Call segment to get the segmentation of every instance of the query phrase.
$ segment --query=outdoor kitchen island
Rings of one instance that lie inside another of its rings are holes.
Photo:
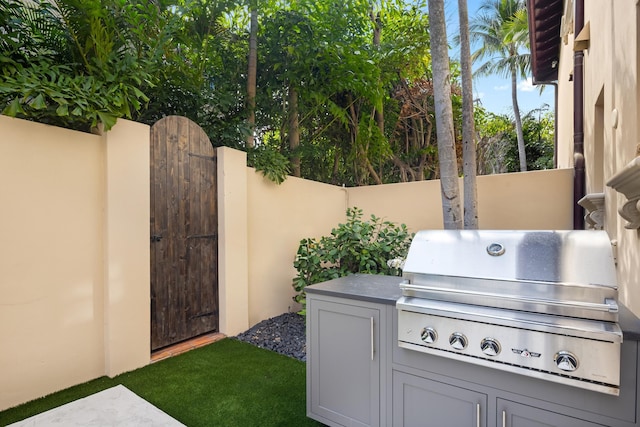
[[[619,395],[608,394],[481,365],[411,350],[398,346],[398,311],[395,304],[401,296],[401,277],[356,274],[307,287],[307,416],[330,426],[388,426],[479,427],[592,426],[640,426],[639,406],[640,390],[638,379],[640,364],[638,342],[640,338],[640,320],[621,305],[618,322],[624,335],[620,355],[620,378]]]

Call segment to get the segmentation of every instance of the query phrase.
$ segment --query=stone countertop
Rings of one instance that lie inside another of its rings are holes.
[[[399,285],[403,279],[398,276],[393,276],[362,274],[354,274],[305,287],[305,291],[308,293],[339,297],[384,304],[395,304],[396,300],[401,297],[401,291]]]
[[[403,279],[397,276],[392,276],[361,274],[356,274],[305,287],[306,292],[312,294],[325,295],[385,304],[395,304],[396,300],[401,297],[401,291],[399,285]],[[623,332],[623,340],[640,341],[640,319],[624,306],[620,304],[619,311],[619,324]]]

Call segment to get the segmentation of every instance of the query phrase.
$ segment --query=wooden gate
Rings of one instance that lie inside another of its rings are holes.
[[[151,351],[206,333],[218,330],[218,267],[217,207],[216,164],[215,152],[206,134],[198,125],[184,117],[168,116],[155,123],[151,129],[150,166],[151,205]]]

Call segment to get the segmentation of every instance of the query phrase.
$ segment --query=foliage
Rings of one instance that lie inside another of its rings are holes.
[[[250,129],[245,120],[244,102],[241,96],[246,85],[243,77],[246,73],[246,58],[248,43],[244,37],[246,18],[235,1],[227,0],[212,2],[201,0],[168,1],[162,11],[162,17],[166,21],[165,32],[170,39],[164,42],[157,71],[157,85],[148,92],[150,100],[146,109],[141,112],[138,120],[151,125],[166,115],[181,115],[189,118],[200,125],[208,135],[214,146],[228,146],[241,149]]]
[[[3,64],[1,77],[0,104],[3,114],[26,118],[87,131],[101,122],[108,131],[119,117],[133,118],[149,99],[143,91],[153,86],[153,52],[148,49],[148,43],[141,43],[143,15],[148,19],[153,8],[140,4],[101,0],[82,1],[78,0],[41,1],[34,3],[17,0],[0,0],[0,14],[6,18],[0,26],[0,33],[7,34],[0,46],[0,60]]]
[[[516,126],[516,133],[518,146],[520,170],[527,171],[526,152],[521,116],[517,99],[517,77],[525,78],[531,69],[531,56],[529,52],[528,26],[525,0],[483,0],[479,12],[473,19],[470,25],[470,31],[471,41],[481,43],[480,47],[472,54],[472,62],[484,61],[475,71],[476,75],[485,75],[496,74],[511,78],[512,105]]]
[[[535,170],[552,169],[554,165],[554,119],[552,113],[543,109],[539,109],[530,112],[523,117],[522,121],[525,144],[527,163],[527,170]],[[512,131],[506,135],[512,143],[507,154],[507,164],[508,172],[515,172],[520,170],[518,161],[517,142],[515,133]]]
[[[528,48],[528,37],[525,2],[521,0],[483,0],[479,10],[470,23],[470,36],[472,42],[480,43],[478,49],[472,53],[472,61],[477,62],[485,61],[478,66],[474,74],[482,76],[496,74],[506,77],[511,77],[514,72],[522,78],[526,77],[531,68],[531,59]]]
[[[248,151],[245,142],[250,131],[246,101],[249,5],[253,4],[259,15],[258,57],[255,136],[265,146],[247,155],[250,163],[278,183],[289,173],[286,159],[299,158],[302,178],[350,186],[439,178],[431,65],[429,23],[424,0],[364,1],[299,0],[292,2],[277,0],[262,1],[234,0],[41,0],[25,2],[21,0],[0,0],[0,108],[5,114],[86,131],[102,122],[107,130],[122,116],[151,125],[166,115],[184,115],[202,126],[214,146],[227,146]],[[461,115],[458,65],[451,63],[455,142],[460,142]],[[299,145],[291,149],[289,141],[290,88],[298,92]],[[513,39],[519,38],[518,28],[507,29]]]
[[[248,159],[248,163],[263,174],[264,177],[277,184],[282,184],[290,171],[290,162],[284,155],[265,144],[260,144],[254,147],[247,147]]]
[[[293,280],[293,286],[297,293],[293,300],[303,305],[302,313],[304,315],[306,299],[304,290],[306,286],[356,273],[399,275],[400,271],[397,260],[403,260],[406,256],[412,237],[404,224],[398,225],[371,215],[369,221],[362,221],[363,211],[355,207],[347,209],[347,221],[332,230],[330,236],[324,236],[319,239],[307,238],[301,240],[294,263],[298,274]]]
[[[478,143],[478,174],[516,172],[520,170],[516,131],[513,117],[506,115],[499,115],[488,112],[480,107],[476,107],[476,123]],[[555,127],[553,113],[543,108],[531,111],[522,118],[528,170],[550,169],[554,167],[554,131]]]

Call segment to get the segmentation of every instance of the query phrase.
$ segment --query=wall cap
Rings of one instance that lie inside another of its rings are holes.
[[[587,229],[602,230],[604,226],[605,202],[605,193],[592,193],[587,195],[578,201],[578,204],[586,210],[585,218],[585,222],[587,226]]]
[[[623,195],[627,198],[627,202],[618,210],[619,215],[629,222],[624,227],[630,229],[640,229],[640,157],[636,157],[627,165],[607,182],[607,185]]]

